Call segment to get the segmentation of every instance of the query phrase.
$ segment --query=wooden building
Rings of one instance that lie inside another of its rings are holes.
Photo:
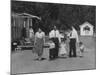
[[[17,13],[12,13],[11,16],[11,35],[12,39],[11,40],[13,41],[17,39],[20,39],[22,36],[22,29],[25,28],[26,28],[26,33],[25,31],[26,34],[27,39],[29,36],[29,27],[33,25],[32,22],[33,19],[36,19],[41,20],[41,18],[37,16],[32,15],[27,13],[19,13],[21,14]]]

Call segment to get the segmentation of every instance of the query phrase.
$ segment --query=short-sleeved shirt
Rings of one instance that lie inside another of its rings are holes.
[[[60,34],[58,30],[52,30],[49,34],[49,38],[58,38],[59,39],[59,43],[60,41],[61,43]]]
[[[59,31],[57,30],[52,30],[49,34],[49,36],[50,38],[57,37],[58,39],[59,35]]]
[[[43,32],[36,32],[35,37],[39,38],[43,38],[45,35],[45,33]]]
[[[73,28],[72,32],[70,34],[70,39],[73,38],[75,38],[77,42],[79,42],[78,35],[77,31]]]

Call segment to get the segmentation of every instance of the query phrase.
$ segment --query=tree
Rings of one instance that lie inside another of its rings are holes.
[[[33,15],[40,16],[42,19],[40,25],[40,27],[43,27],[43,29],[45,32],[49,32],[51,30],[52,26],[52,24],[56,24],[59,29],[60,29],[61,25],[67,29],[68,27],[73,26],[77,29],[79,29],[79,24],[80,26],[83,22],[88,21],[92,24],[93,24],[95,28],[96,22],[95,24],[96,20],[95,22],[96,16],[96,7],[94,6],[82,5],[78,5],[64,4],[48,3],[34,2],[30,2],[16,1],[12,1],[12,6],[11,11],[14,12],[21,13],[25,12]]]

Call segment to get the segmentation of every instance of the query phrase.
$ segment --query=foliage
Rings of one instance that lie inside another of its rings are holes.
[[[94,6],[82,5],[78,5],[64,4],[48,3],[34,2],[30,2],[16,1],[12,1],[11,11],[17,13],[25,13],[23,12],[28,13],[34,15],[40,16],[42,19],[39,25],[45,32],[49,32],[52,28],[53,25],[57,25],[58,29],[62,29],[61,28],[65,30],[66,29],[71,26],[73,26],[77,29],[79,29],[79,25],[80,25],[86,21],[89,21],[95,28],[96,23],[95,18],[96,20],[96,7]]]

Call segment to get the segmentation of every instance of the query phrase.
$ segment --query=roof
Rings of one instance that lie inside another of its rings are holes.
[[[82,27],[86,25],[93,27],[94,27],[92,24],[86,21],[87,22],[85,22],[81,25],[79,26]]]
[[[19,16],[29,18],[36,18],[40,20],[41,20],[41,18],[37,16],[26,13],[19,13],[21,14],[17,13],[12,13],[11,16],[18,17]]]

